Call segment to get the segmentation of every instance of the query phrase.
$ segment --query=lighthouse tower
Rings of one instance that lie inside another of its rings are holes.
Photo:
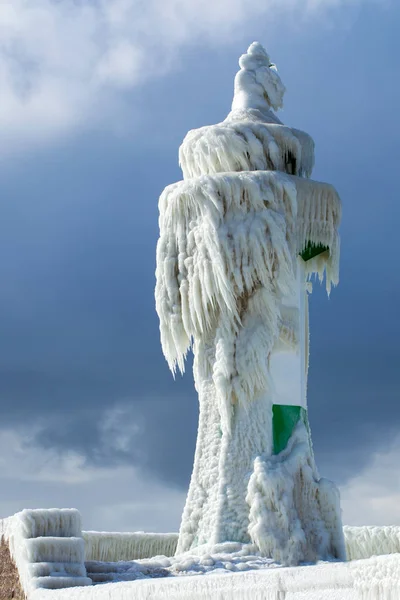
[[[275,113],[282,105],[285,88],[265,49],[255,42],[240,59],[231,111],[223,123],[189,131],[178,152],[184,180],[167,187],[160,197],[160,236],[157,247],[156,298],[163,351],[173,373],[177,367],[183,372],[186,353],[192,347],[194,354],[194,380],[199,399],[199,425],[193,471],[179,534],[178,552],[195,551],[201,546],[212,552],[213,546],[227,541],[253,545],[260,554],[285,564],[345,558],[339,495],[334,483],[319,477],[314,459],[307,414],[306,388],[308,363],[308,297],[311,273],[326,279],[327,290],[338,281],[340,200],[333,186],[309,179],[314,161],[314,143],[306,133],[283,125]]]

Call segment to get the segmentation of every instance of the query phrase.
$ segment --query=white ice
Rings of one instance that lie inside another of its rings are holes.
[[[17,567],[22,588],[28,596],[37,588],[53,588],[91,585],[91,581],[87,576],[84,562],[85,558],[85,545],[81,533],[81,520],[80,513],[75,509],[40,509],[26,510],[0,522],[0,535],[8,544],[11,556]]]
[[[177,552],[181,553],[205,545],[212,551],[215,545],[228,540],[255,545],[264,556],[288,564],[324,558],[344,558],[344,544],[336,486],[319,478],[308,433],[300,424],[285,452],[273,457],[272,405],[281,403],[273,357],[281,342],[293,344],[286,360],[298,351],[295,395],[286,403],[306,406],[306,332],[300,331],[300,320],[306,324],[305,281],[314,272],[322,278],[326,272],[327,289],[338,282],[340,201],[333,186],[309,180],[314,160],[314,144],[308,135],[283,125],[273,111],[281,107],[285,89],[263,46],[254,42],[240,59],[231,112],[223,123],[188,133],[179,154],[185,180],[167,187],[160,197],[160,237],[157,247],[156,306],[159,317],[162,348],[171,370],[183,371],[186,352],[193,347],[195,384],[199,397],[199,426],[193,471],[180,530]],[[297,256],[309,243],[330,248],[302,267]],[[302,292],[295,306],[284,306],[296,288]],[[298,313],[296,328],[289,309]]]
[[[377,555],[400,554],[400,526],[344,526],[344,534],[345,538],[347,559],[352,560],[368,558]]]
[[[175,555],[178,539],[178,533],[145,533],[141,532],[127,533],[121,533],[84,531],[83,536],[85,543],[85,559],[89,561],[107,561],[111,562],[126,561],[161,556],[171,557]],[[354,560],[370,558],[375,555],[400,554],[400,526],[343,526],[347,560]]]
[[[160,555],[171,556],[175,554],[177,542],[177,533],[151,533],[139,532],[129,533],[84,531],[82,535],[85,543],[85,561],[106,561],[113,562],[122,561],[152,557]]]
[[[397,600],[400,596],[400,555],[376,557],[347,563],[320,563],[314,566],[304,566],[292,568],[275,568],[267,564],[257,570],[252,569],[239,572],[232,572],[232,551],[226,555],[226,567],[222,561],[222,569],[201,575],[177,576],[148,578],[148,574],[135,580],[110,583],[83,588],[74,588],[66,590],[37,590],[30,594],[28,600],[129,600],[160,600],[164,598],[170,600],[341,600]],[[194,559],[189,566],[195,568],[198,563]],[[138,566],[137,575],[141,569],[142,573],[147,569]],[[163,561],[159,560],[161,570]]]
[[[84,532],[87,567],[94,579],[101,582],[103,576],[115,583],[82,587],[82,580],[87,582],[85,565],[81,563],[56,563],[56,547],[48,562],[40,563],[23,562],[15,547],[23,548],[23,540],[32,540],[31,534],[56,534],[66,541],[69,534],[79,535],[80,517],[77,510],[39,510],[23,512],[0,522],[0,533],[8,540],[29,600],[76,600],[125,600],[133,596],[137,599],[187,598],[203,600],[210,598],[244,600],[258,598],[280,600],[285,592],[285,600],[343,600],[347,598],[366,600],[397,600],[400,596],[400,527],[344,527],[348,563],[320,563],[315,567],[283,568],[267,558],[263,558],[254,546],[226,543],[215,547],[212,555],[200,548],[180,556],[173,556],[178,538],[178,534]],[[161,556],[139,560],[131,559],[156,549],[171,556]],[[79,586],[66,589],[51,589],[61,585],[70,586],[74,583]],[[101,561],[106,557],[108,562]]]

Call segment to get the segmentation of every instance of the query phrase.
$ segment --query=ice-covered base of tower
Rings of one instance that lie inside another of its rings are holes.
[[[263,556],[273,556],[275,560],[283,564],[297,564],[301,562],[314,562],[318,560],[345,559],[345,550],[341,522],[341,515],[338,490],[330,480],[319,479],[309,444],[309,436],[304,424],[300,422],[287,447],[280,455],[270,457],[265,460],[260,457],[256,458],[253,472],[249,480],[248,491],[246,499],[250,507],[248,532]]]
[[[195,383],[199,398],[199,425],[194,466],[176,552],[181,553],[226,542],[253,544],[261,555],[283,564],[296,564],[324,559],[342,559],[345,555],[338,494],[333,484],[319,478],[314,461],[306,411],[306,389],[308,346],[306,282],[310,274],[326,275],[327,289],[338,282],[340,199],[332,186],[309,179],[314,161],[314,143],[308,134],[283,125],[273,112],[282,106],[285,88],[265,49],[256,41],[240,59],[231,111],[223,122],[187,133],[179,154],[184,180],[167,187],[160,196],[160,236],[157,247],[156,306],[159,317],[162,348],[171,370],[184,370],[185,353],[193,347]]]
[[[278,455],[271,455],[270,442],[265,435],[265,430],[270,430],[271,410],[269,402],[258,399],[248,409],[239,407],[232,430],[228,435],[221,435],[215,399],[200,391],[200,418],[198,443],[192,477],[181,526],[177,552],[198,552],[195,547],[200,546],[202,552],[214,553],[216,545],[228,540],[254,545],[256,551],[282,564],[297,564],[301,562],[313,562],[317,560],[344,559],[345,553],[340,514],[339,495],[335,486],[329,481],[318,477],[310,447],[308,431],[302,421],[298,424],[285,450]],[[213,387],[201,384],[209,392]],[[258,424],[249,428],[249,421]]]

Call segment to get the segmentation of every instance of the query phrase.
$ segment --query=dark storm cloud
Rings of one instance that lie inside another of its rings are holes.
[[[129,399],[114,405],[110,401],[106,410],[102,406],[97,410],[78,410],[65,415],[55,414],[43,427],[31,443],[60,453],[71,449],[86,457],[87,464],[102,467],[133,464],[141,469],[147,476],[152,475],[170,485],[184,488],[188,485],[193,459],[197,426],[196,421],[197,403],[193,392],[186,395],[157,398]],[[116,420],[113,409],[118,413]]]
[[[131,461],[165,480],[185,487],[190,474],[197,423],[197,402],[190,373],[174,382],[162,357],[154,301],[155,246],[157,237],[157,197],[164,186],[179,178],[177,147],[187,129],[219,120],[229,105],[238,49],[213,57],[214,71],[209,70],[210,54],[203,48],[195,77],[189,71],[172,76],[161,103],[157,83],[143,90],[144,122],[134,141],[93,134],[11,164],[0,176],[2,207],[0,254],[7,259],[0,262],[0,396],[3,424],[40,420],[42,428],[34,443],[59,452],[74,448],[93,464],[121,464]],[[274,56],[288,89],[284,122],[307,129],[316,140],[317,166],[314,177],[334,183],[342,196],[344,207],[341,283],[328,300],[317,283],[311,301],[311,358],[309,378],[309,405],[314,444],[321,473],[343,481],[368,462],[372,452],[390,442],[400,424],[399,333],[400,271],[398,267],[397,227],[400,217],[396,166],[400,86],[393,76],[398,64],[391,47],[397,44],[397,33],[388,16],[370,15],[366,8],[349,36],[325,30],[308,39],[294,39],[290,49],[284,41],[275,44]],[[134,433],[122,447],[104,441],[104,427],[111,408],[124,406]],[[385,104],[385,113],[377,113],[377,106]],[[380,56],[373,50],[379,44]],[[254,36],[265,37],[261,30]]]
[[[1,330],[0,353],[0,397],[3,425],[37,420],[43,424],[33,443],[59,451],[73,449],[86,456],[88,462],[98,465],[132,462],[154,471],[160,478],[185,486],[189,475],[195,440],[197,403],[190,376],[175,383],[162,356],[154,300],[155,247],[157,236],[157,199],[162,183],[151,178],[151,166],[141,159],[135,148],[126,148],[117,166],[111,158],[117,151],[116,147],[89,145],[87,154],[77,156],[75,145],[59,150],[61,157],[56,161],[46,154],[18,165],[3,180],[3,196],[7,196],[3,224],[5,234],[0,241],[0,252],[10,259],[0,267],[4,284],[0,294]],[[105,444],[101,436],[108,410],[117,405],[127,405],[133,427],[139,424],[140,430],[130,446],[121,450]]]

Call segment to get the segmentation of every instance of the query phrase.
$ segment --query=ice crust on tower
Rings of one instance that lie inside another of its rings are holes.
[[[306,280],[313,272],[326,279],[327,289],[338,282],[340,199],[331,185],[309,180],[314,162],[314,143],[306,133],[284,126],[273,112],[282,106],[285,87],[261,44],[254,42],[240,59],[231,112],[223,123],[189,132],[178,152],[185,180],[166,187],[160,198],[160,236],[157,248],[156,301],[163,351],[173,373],[177,367],[183,372],[186,352],[193,347],[195,384],[199,397],[199,425],[194,466],[177,546],[178,553],[227,542],[253,544],[260,553],[286,565],[345,556],[338,492],[332,482],[320,479],[314,461],[307,420],[299,421],[282,453],[274,453],[272,414],[275,392],[270,370],[270,357],[285,344],[295,353],[309,353],[299,344],[303,315],[299,306],[285,302],[300,284],[299,293],[305,296]],[[308,246],[328,248],[305,263],[297,256]]]
[[[261,44],[254,42],[239,60],[240,69],[235,78],[232,110],[223,123],[204,127],[188,132],[179,151],[179,160],[185,178],[220,172],[256,170],[269,170],[280,171],[302,176],[310,176],[314,163],[314,143],[311,137],[302,131],[284,126],[273,111],[282,107],[285,90],[275,67]]]

